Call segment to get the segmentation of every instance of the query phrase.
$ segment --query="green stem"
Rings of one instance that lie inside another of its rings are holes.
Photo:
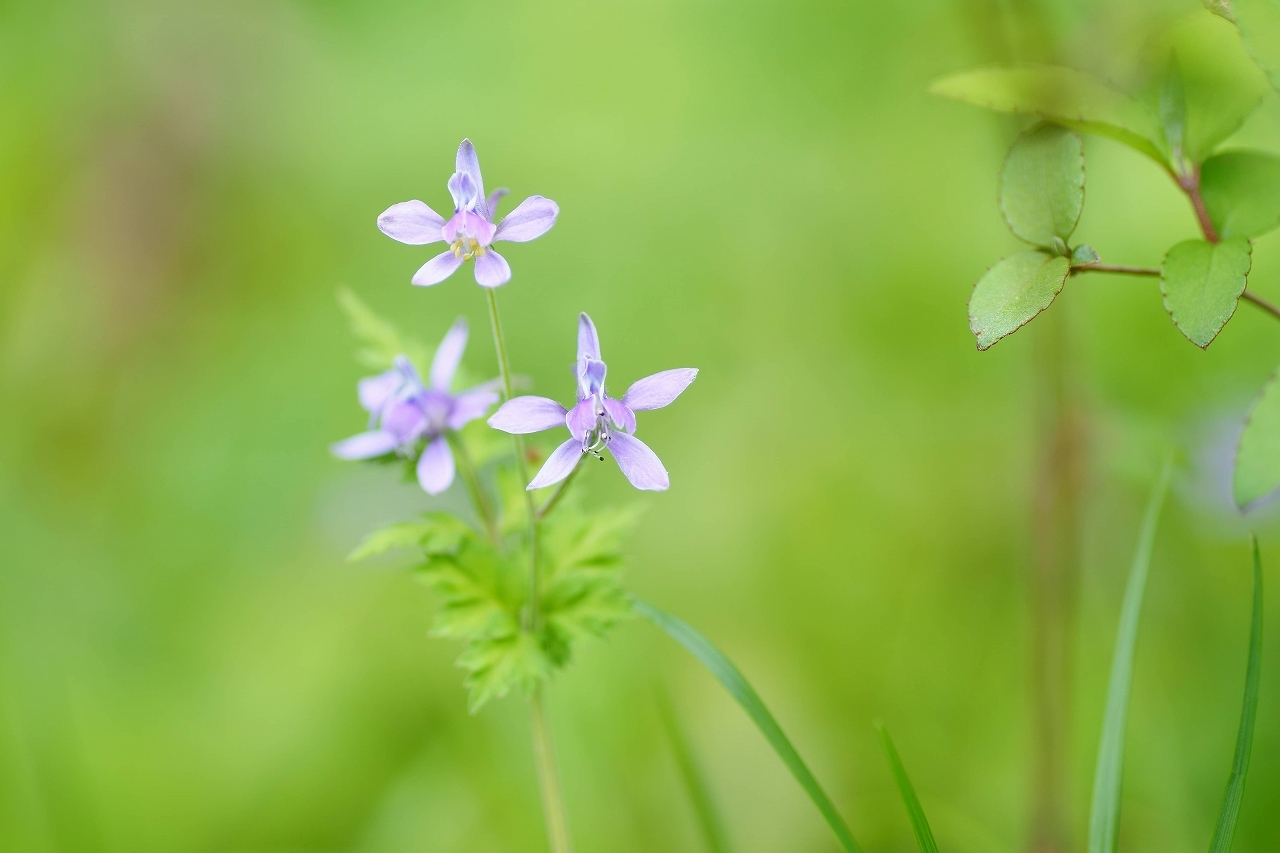
[[[457,459],[460,472],[472,499],[476,512],[495,546],[500,545],[501,539],[494,510],[487,494],[484,490],[476,467],[465,447],[460,435],[456,431],[450,430],[445,433]]]
[[[551,853],[573,853],[565,806],[550,729],[544,705],[541,687],[537,688],[529,698],[534,750]],[[522,620],[523,630],[535,634],[539,628],[538,598],[539,594],[537,548],[539,515],[535,509],[531,492],[524,490],[524,498],[528,522],[529,552],[528,597]],[[512,375],[494,289],[485,288],[497,357],[506,399],[510,400],[513,395]],[[521,483],[529,482],[523,443],[519,435],[513,437],[517,470]]]
[[[528,520],[529,548],[529,565],[527,602],[523,618],[523,628],[535,632],[539,626],[538,604],[539,590],[537,558],[537,529],[539,517],[534,507],[531,493],[526,490],[524,496]],[[496,352],[506,401],[513,397],[512,375],[496,299],[495,288],[485,288]],[[517,470],[521,483],[528,483],[529,479],[522,438],[516,434],[513,438]]]
[[[559,484],[555,491],[547,501],[537,511],[537,518],[540,521],[548,515],[568,489],[569,486],[579,470],[584,466],[580,464],[573,468],[569,475]]]
[[[572,843],[567,824],[566,813],[552,737],[543,702],[542,690],[538,689],[530,696],[529,703],[533,732],[534,748],[551,853],[572,853]]]

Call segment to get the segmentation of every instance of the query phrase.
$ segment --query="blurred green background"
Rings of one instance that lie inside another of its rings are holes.
[[[1047,320],[978,355],[964,316],[971,282],[1014,245],[995,208],[996,172],[1017,123],[924,94],[934,76],[1009,57],[1056,58],[1124,81],[1145,37],[1196,2],[577,0],[497,2],[2,2],[0,10],[0,849],[42,851],[542,851],[545,846],[524,707],[511,698],[468,716],[451,645],[425,636],[434,603],[397,558],[351,566],[343,557],[366,530],[433,504],[383,469],[332,460],[327,444],[361,429],[352,341],[333,295],[344,284],[410,332],[433,343],[459,313],[472,318],[471,369],[495,372],[481,292],[465,272],[429,291],[407,283],[432,250],[389,241],[373,225],[388,204],[418,197],[442,211],[457,141],[475,140],[489,186],[555,198],[563,214],[546,238],[506,250],[515,278],[499,293],[515,365],[543,393],[566,397],[576,311],[596,318],[615,384],[673,366],[700,366],[700,380],[670,409],[644,417],[644,436],[673,473],[670,493],[637,496],[610,465],[587,477],[593,498],[647,506],[628,576],[632,588],[705,630],[756,684],[870,852],[915,849],[871,721],[888,722],[945,851],[1021,851],[1028,835],[1028,573],[1037,446],[1035,347]],[[1205,850],[1230,764],[1243,680],[1249,601],[1247,530],[1258,527],[1273,589],[1280,560],[1275,511],[1240,519],[1229,504],[1232,444],[1253,394],[1280,361],[1280,328],[1246,305],[1207,353],[1192,347],[1168,321],[1152,280],[1080,277],[1054,306],[1088,436],[1070,768],[1077,842],[1081,838],[1119,599],[1146,492],[1169,445],[1184,455],[1157,545],[1138,655],[1125,783],[1122,850]],[[702,850],[653,698],[656,683],[672,691],[739,851],[833,851],[828,829],[741,712],[671,641],[637,622],[585,649],[549,692],[571,819],[580,851]],[[1190,210],[1158,169],[1115,143],[1087,138],[1088,194],[1079,236],[1112,262],[1157,265],[1168,246],[1195,233]],[[1265,645],[1262,708],[1236,850],[1280,848],[1280,631]],[[1280,300],[1280,240],[1258,242],[1250,287]],[[1239,139],[1280,153],[1280,98],[1272,94]]]

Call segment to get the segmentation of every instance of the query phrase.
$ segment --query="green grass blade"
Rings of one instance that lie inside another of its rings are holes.
[[[1134,656],[1141,610],[1157,525],[1171,475],[1172,465],[1170,461],[1165,464],[1148,503],[1124,596],[1111,669],[1092,797],[1088,836],[1088,853],[1114,853],[1118,836],[1124,744]]]
[[[659,627],[688,651],[711,672],[746,712],[814,803],[847,853],[860,853],[860,849],[834,806],[758,695],[730,660],[695,629],[683,621],[636,597],[633,602],[636,612]]]
[[[877,723],[876,727],[881,735],[883,745],[912,824],[921,853],[938,853],[938,849],[929,824],[913,787],[887,729],[883,724]]]
[[[1228,853],[1231,847],[1245,783],[1256,720],[1261,676],[1261,650],[1263,607],[1262,578],[1259,546],[1255,535],[1253,542],[1253,570],[1254,590],[1251,629],[1243,706],[1232,769],[1209,853]]]
[[[711,795],[710,787],[677,716],[669,696],[665,690],[659,688],[656,692],[659,713],[674,753],[681,775],[690,798],[708,850],[712,853],[729,853],[730,849],[723,826]]]

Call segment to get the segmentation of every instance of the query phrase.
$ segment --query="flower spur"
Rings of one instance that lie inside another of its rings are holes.
[[[370,413],[369,430],[337,443],[331,447],[332,454],[344,459],[368,459],[394,452],[411,457],[419,440],[426,440],[415,470],[419,483],[428,494],[440,494],[450,486],[455,476],[455,464],[445,431],[461,429],[466,423],[484,416],[499,397],[488,383],[454,395],[449,390],[466,345],[468,330],[466,320],[460,318],[448,331],[434,355],[430,371],[430,386],[424,385],[412,363],[403,355],[397,356],[393,368],[381,374],[360,380],[357,387],[360,404]]]
[[[634,382],[620,400],[608,396],[605,387],[607,368],[601,357],[599,338],[593,322],[586,313],[579,316],[577,363],[578,403],[570,410],[553,400],[535,396],[523,396],[507,401],[488,420],[489,426],[513,434],[526,434],[563,426],[568,428],[572,437],[554,450],[527,488],[531,490],[553,485],[570,475],[584,455],[590,454],[603,461],[603,451],[608,450],[629,482],[638,489],[661,491],[669,488],[669,476],[658,456],[634,435],[636,428],[635,411],[661,408],[673,402],[695,379],[698,371],[694,368],[681,368],[664,371]]]
[[[417,246],[445,240],[449,248],[424,264],[411,279],[413,285],[430,286],[445,280],[467,261],[475,260],[475,282],[484,287],[497,287],[511,279],[511,270],[505,258],[490,247],[494,241],[526,242],[539,237],[552,227],[560,210],[555,202],[538,195],[527,198],[500,222],[494,225],[498,202],[509,192],[502,188],[486,197],[477,155],[471,141],[464,139],[458,148],[455,171],[447,183],[454,205],[454,215],[447,221],[420,200],[413,200],[393,205],[378,217],[378,226],[381,231],[399,242]]]

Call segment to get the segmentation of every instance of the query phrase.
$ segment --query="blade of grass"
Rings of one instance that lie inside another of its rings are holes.
[[[635,612],[647,619],[665,632],[694,656],[722,685],[746,712],[816,806],[847,853],[861,853],[847,826],[830,800],[758,695],[730,660],[694,628],[676,617],[638,598],[632,598]]]
[[[710,787],[681,725],[667,691],[659,687],[655,691],[660,716],[669,739],[682,777],[710,853],[730,853],[727,838],[710,792]]]
[[[916,794],[887,729],[882,723],[877,723],[876,727],[881,736],[882,742],[913,827],[917,842],[921,853],[938,853],[938,849],[929,824]]]
[[[1157,525],[1171,475],[1172,465],[1171,459],[1164,466],[1148,502],[1122,605],[1108,688],[1094,783],[1088,833],[1088,853],[1114,853],[1118,836],[1125,733],[1138,626]]]
[[[1251,628],[1243,706],[1232,769],[1209,853],[1228,853],[1232,844],[1249,762],[1260,691],[1263,602],[1261,563],[1257,537],[1253,537],[1253,575],[1254,587]]]

